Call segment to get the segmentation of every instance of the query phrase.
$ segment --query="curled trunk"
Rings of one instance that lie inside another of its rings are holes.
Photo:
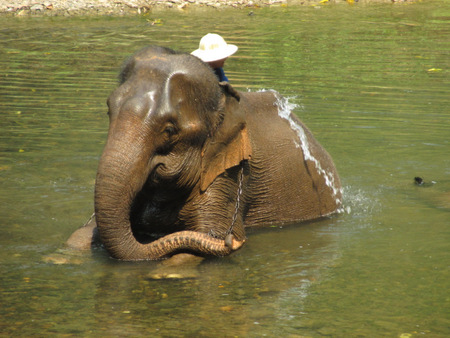
[[[190,252],[204,255],[225,256],[238,249],[243,245],[244,241],[238,241],[233,237],[229,235],[225,240],[214,238],[205,233],[190,231],[181,231],[170,234],[148,244],[141,243],[134,236],[130,219],[131,206],[137,194],[143,186],[148,175],[148,171],[140,165],[146,161],[139,161],[139,156],[110,151],[103,154],[97,175],[95,194],[95,214],[101,240],[106,249],[113,258],[124,260],[159,260],[179,252]],[[139,176],[142,179],[134,179]]]
[[[243,245],[244,241],[238,241],[233,238],[230,244],[224,240],[213,238],[207,234],[190,231],[182,231],[167,235],[155,241],[148,244],[142,245],[145,253],[145,259],[152,260],[156,260],[165,258],[178,252],[185,251],[193,252],[197,254],[219,256],[225,256],[238,249]]]
[[[147,244],[140,243],[134,236],[129,218],[129,206],[123,209],[111,208],[103,209],[103,202],[96,202],[96,214],[97,224],[101,240],[105,247],[112,257],[123,260],[157,260],[165,258],[179,252],[190,252],[204,255],[225,256],[238,249],[243,245],[244,241],[238,241],[229,234],[225,240],[214,238],[205,233],[201,233],[192,231],[179,231],[165,236]],[[101,189],[97,189],[96,194],[96,200],[101,199]],[[109,196],[114,198],[114,194]],[[126,201],[126,205],[131,204]]]
[[[230,235],[224,240],[211,237],[207,234],[191,231],[181,231],[169,234],[152,242],[147,244],[143,244],[137,241],[130,229],[123,228],[123,231],[119,231],[121,235],[103,238],[108,235],[108,231],[105,232],[105,227],[99,226],[100,233],[102,241],[110,254],[115,258],[123,260],[158,260],[166,258],[176,253],[183,252],[190,252],[202,255],[217,256],[226,256],[237,250],[244,244],[245,240],[239,241]]]

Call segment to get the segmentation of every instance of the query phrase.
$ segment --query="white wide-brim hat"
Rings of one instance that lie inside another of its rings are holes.
[[[235,53],[238,49],[237,45],[227,44],[225,41],[220,35],[216,34],[209,33],[201,38],[199,45],[199,49],[195,50],[191,54],[199,58],[205,62],[211,62],[224,59],[230,56]]]

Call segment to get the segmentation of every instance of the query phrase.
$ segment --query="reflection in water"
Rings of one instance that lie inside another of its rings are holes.
[[[150,13],[164,24],[152,27],[146,17],[120,18],[27,18],[23,20],[2,18],[0,46],[0,161],[1,291],[0,327],[4,335],[213,336],[387,336],[414,335],[448,336],[448,246],[449,176],[448,47],[444,13],[449,12],[444,0],[406,5],[339,6],[257,9],[251,17],[244,11]],[[115,87],[120,62],[146,44],[157,44],[188,52],[194,49],[200,37],[214,30],[239,47],[239,52],[227,61],[227,73],[233,86],[241,90],[276,89],[298,107],[294,110],[333,157],[343,182],[343,203],[345,212],[331,218],[301,225],[252,231],[244,248],[230,257],[206,261],[192,270],[176,272],[188,279],[151,279],[160,266],[156,262],[124,263],[111,260],[101,248],[76,258],[81,264],[49,265],[40,258],[59,249],[70,234],[93,213],[93,188],[97,164],[107,134],[106,98]],[[417,176],[437,183],[429,187],[415,186],[412,179]]]
[[[95,294],[95,314],[99,328],[109,335],[140,333],[144,326],[147,332],[163,332],[167,335],[177,335],[180,331],[186,335],[219,336],[228,331],[232,335],[245,336],[258,332],[262,333],[269,328],[275,331],[289,326],[291,320],[300,318],[310,285],[320,280],[323,269],[333,264],[335,253],[334,235],[326,225],[322,223],[269,231],[258,231],[251,235],[253,243],[239,253],[229,258],[208,261],[195,268],[196,277],[192,278],[191,267],[177,269],[178,274],[188,278],[156,280],[151,277],[158,264],[153,262],[115,264],[113,269],[105,269],[101,277],[96,281]],[[285,245],[268,253],[267,247],[274,247],[273,241],[282,239]],[[283,263],[283,271],[274,270],[281,260]]]

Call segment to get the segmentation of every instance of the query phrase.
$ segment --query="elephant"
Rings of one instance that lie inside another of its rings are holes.
[[[97,232],[101,243],[111,257],[121,260],[158,260],[170,257],[178,253],[190,253],[202,256],[227,256],[241,247],[246,240],[246,228],[302,222],[328,216],[337,212],[342,204],[341,183],[335,166],[330,156],[308,129],[291,111],[289,101],[275,91],[245,92],[237,91],[227,82],[220,82],[209,66],[193,55],[158,46],[148,46],[134,53],[124,64],[119,76],[119,85],[108,98],[109,129],[106,143],[99,162],[95,185],[95,222],[91,224],[91,235]]]

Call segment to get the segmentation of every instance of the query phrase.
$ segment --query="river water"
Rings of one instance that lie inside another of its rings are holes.
[[[67,18],[0,18],[0,275],[0,336],[44,336],[267,337],[355,337],[446,337],[450,335],[449,260],[450,189],[449,32],[450,7],[445,0],[404,4],[285,7],[238,10],[201,10],[156,12],[137,17]],[[345,212],[325,220],[249,233],[246,245],[230,257],[209,260],[196,267],[176,268],[169,279],[153,279],[161,265],[154,262],[127,263],[111,260],[102,249],[73,258],[70,264],[54,265],[43,258],[61,250],[67,237],[87,220],[93,211],[93,189],[97,164],[107,134],[106,98],[115,87],[118,70],[125,57],[149,43],[186,51],[196,49],[201,35],[216,31],[240,48],[226,63],[226,72],[233,86],[240,90],[276,89],[297,105],[296,112],[333,157],[343,182]],[[427,183],[420,187],[413,183],[417,175]]]

